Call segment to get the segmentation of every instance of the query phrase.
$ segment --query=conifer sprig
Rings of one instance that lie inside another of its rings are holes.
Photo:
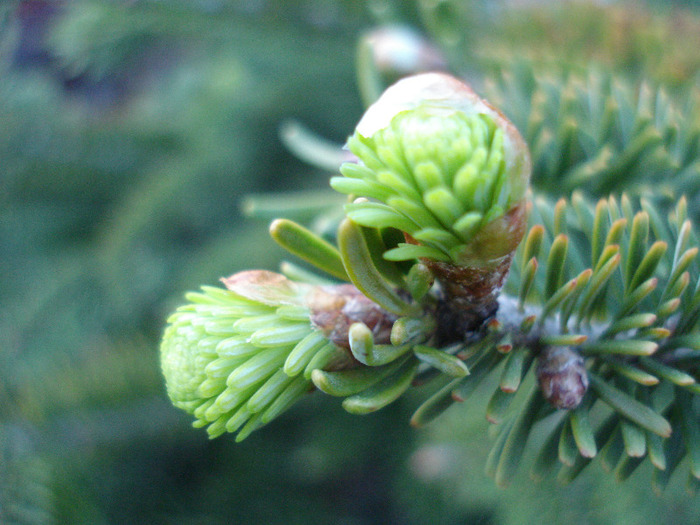
[[[555,419],[531,470],[538,479],[560,464],[560,479],[571,480],[596,457],[624,480],[647,456],[656,468],[654,483],[660,487],[686,456],[693,480],[698,478],[700,339],[695,335],[700,309],[699,245],[683,198],[669,214],[651,199],[610,196],[594,203],[579,192],[555,202],[537,194],[527,204],[526,189],[530,160],[519,133],[495,110],[444,75],[427,75],[417,84],[421,102],[408,101],[401,89],[371,107],[348,144],[357,160],[344,164],[331,186],[352,196],[336,233],[337,248],[313,231],[285,219],[273,222],[271,236],[287,250],[347,284],[329,285],[296,269],[291,274],[318,284],[294,283],[276,275],[284,290],[237,283],[228,299],[266,312],[246,314],[226,325],[255,355],[239,362],[210,350],[219,323],[198,319],[199,314],[219,316],[192,304],[174,316],[164,342],[166,378],[170,362],[194,363],[184,389],[168,388],[175,403],[193,413],[212,435],[239,430],[239,440],[278,413],[268,407],[286,407],[295,400],[284,394],[293,383],[295,397],[313,388],[344,399],[343,408],[356,415],[375,411],[398,399],[411,385],[433,384],[433,394],[415,411],[411,424],[424,426],[453,404],[467,399],[490,375],[499,377],[485,409],[486,418],[499,429],[486,467],[500,485],[507,484],[518,468],[525,443],[541,420]],[[578,83],[555,99],[561,115],[570,111],[583,123],[547,131],[555,116],[525,108],[528,134],[534,142],[535,179],[545,191],[553,183],[574,186],[584,166],[597,165],[595,194],[604,191],[623,170],[638,169],[653,155],[649,168],[683,174],[693,169],[693,128],[672,134],[668,106],[640,92],[633,108],[625,90],[611,84],[604,88],[591,80],[592,92],[578,90]],[[435,79],[448,84],[447,95],[433,96]],[[455,91],[469,102],[453,104]],[[522,84],[538,90],[534,76]],[[194,303],[210,301],[206,296],[191,296]],[[595,164],[602,154],[613,163]],[[587,108],[577,99],[588,95]]]

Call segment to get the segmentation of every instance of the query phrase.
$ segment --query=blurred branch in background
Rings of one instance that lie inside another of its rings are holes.
[[[107,474],[96,472],[94,462],[118,449],[146,448],[145,441],[175,444],[189,426],[165,404],[155,350],[168,298],[203,281],[211,281],[254,260],[258,266],[273,268],[280,256],[273,245],[256,241],[266,237],[266,223],[241,223],[238,204],[247,192],[317,185],[319,175],[292,158],[277,141],[277,126],[284,118],[300,118],[341,142],[360,109],[353,89],[353,32],[363,14],[356,8],[329,4],[318,9],[308,3],[269,5],[240,2],[53,2],[34,0],[4,3],[1,8],[3,67],[0,144],[2,167],[0,190],[0,262],[3,311],[0,315],[1,351],[2,441],[10,444],[9,429],[27,441],[21,455],[33,471],[41,468],[46,506],[37,521],[56,513],[67,522],[131,521],[121,504],[106,510],[123,474],[117,466]],[[13,493],[0,490],[0,517],[21,519]],[[20,474],[26,463],[17,454],[1,456]],[[103,481],[99,493],[85,492],[98,476]],[[140,516],[145,499],[126,506]],[[70,469],[60,458],[73,458]],[[0,484],[13,486],[11,477]]]

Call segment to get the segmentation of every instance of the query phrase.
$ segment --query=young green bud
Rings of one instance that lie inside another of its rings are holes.
[[[181,307],[169,318],[161,346],[161,363],[168,394],[174,405],[196,416],[195,426],[207,426],[211,438],[226,432],[239,432],[238,439],[243,439],[253,430],[268,422],[313,387],[310,380],[299,373],[307,363],[295,367],[296,373],[285,373],[285,362],[297,347],[313,348],[306,356],[307,362],[326,345],[332,347],[342,359],[344,354],[317,331],[309,321],[310,311],[304,302],[311,286],[295,283],[278,274],[262,271],[240,272],[223,281],[229,290],[204,286],[201,293],[187,294],[190,303]]]
[[[346,206],[347,215],[356,223],[370,227],[389,226],[403,230],[407,243],[385,253],[389,260],[421,258],[441,283],[448,297],[461,298],[464,305],[477,303],[474,323],[493,313],[495,299],[508,271],[513,254],[524,234],[527,216],[526,196],[531,168],[529,152],[519,132],[503,115],[456,78],[440,73],[427,73],[405,78],[392,86],[365,112],[347,146],[358,157],[359,163],[347,163],[340,169],[345,178],[335,177],[330,184],[338,191],[382,202],[358,201]]]
[[[530,159],[527,147],[515,127],[498,111],[476,95],[467,85],[446,74],[428,73],[405,78],[392,86],[365,112],[347,146],[361,160],[364,170],[348,165],[340,169],[346,176],[357,181],[355,185],[333,181],[340,191],[376,198],[413,223],[405,232],[419,244],[442,252],[446,262],[481,266],[513,252],[522,237],[525,225],[524,201],[530,174]],[[363,224],[363,206],[355,205],[349,215],[357,222]]]
[[[241,272],[222,280],[227,289],[203,287],[202,292],[187,294],[188,304],[182,306],[169,318],[160,349],[161,364],[168,394],[174,405],[196,416],[195,427],[206,426],[211,438],[226,432],[238,432],[237,440],[242,440],[251,432],[270,421],[312,388],[311,375],[316,368],[331,371],[352,369],[360,365],[350,353],[349,329],[352,324],[363,323],[378,343],[388,343],[396,316],[381,309],[351,285],[317,286],[294,282],[274,272],[257,270]]]

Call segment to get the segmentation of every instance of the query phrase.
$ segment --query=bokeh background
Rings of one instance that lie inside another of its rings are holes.
[[[469,405],[454,408],[428,428],[416,432],[406,424],[417,402],[410,395],[379,413],[364,417],[346,415],[337,400],[316,394],[240,444],[225,436],[212,441],[167,401],[158,363],[158,342],[168,313],[180,303],[183,293],[245,268],[276,269],[284,255],[267,236],[267,220],[243,215],[245,196],[326,188],[329,174],[295,159],[280,139],[280,126],[292,118],[335,143],[343,143],[364,109],[355,79],[357,39],[378,24],[402,23],[440,36],[452,68],[479,83],[479,74],[513,55],[614,68],[628,78],[646,77],[672,87],[699,82],[700,28],[696,2],[564,2],[403,0],[3,0],[0,4],[0,523],[348,524],[700,523],[700,496],[686,492],[683,480],[673,480],[663,494],[653,494],[645,467],[622,485],[595,464],[570,486],[548,481],[533,485],[525,470],[505,489],[500,489],[482,472],[491,441],[478,394]]]

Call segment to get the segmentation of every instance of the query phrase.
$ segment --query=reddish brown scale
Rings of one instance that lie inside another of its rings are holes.
[[[311,311],[311,322],[316,327],[330,340],[338,346],[349,349],[348,332],[351,325],[357,322],[362,322],[372,331],[375,344],[389,344],[392,326],[398,317],[383,309],[362,294],[356,287],[349,285],[343,285],[318,287],[307,296],[307,303]]]
[[[548,402],[557,408],[564,409],[573,409],[580,404],[587,390],[589,382],[583,358],[576,352],[568,347],[548,347],[542,351],[539,357],[536,373],[538,381],[544,397]]]
[[[515,206],[501,218],[488,225],[469,243],[467,251],[461,255],[459,264],[449,263],[425,258],[420,261],[429,269],[440,284],[443,296],[438,312],[439,331],[442,336],[441,344],[446,344],[458,340],[468,333],[480,328],[486,320],[494,316],[498,307],[497,299],[508,275],[514,253],[525,232],[528,212],[528,205],[524,202]],[[404,234],[408,243],[421,244],[409,235]]]

